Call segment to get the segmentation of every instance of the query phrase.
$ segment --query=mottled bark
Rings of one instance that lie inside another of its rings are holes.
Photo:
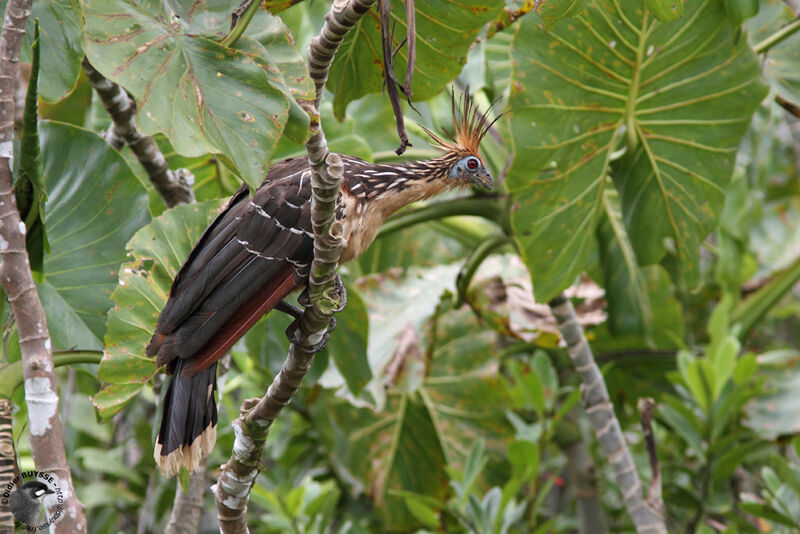
[[[173,511],[165,529],[165,534],[197,534],[203,510],[203,495],[206,485],[206,471],[207,457],[203,456],[197,469],[191,476],[188,491],[184,492],[180,484],[178,484],[173,507]]]
[[[18,329],[30,434],[30,446],[36,469],[51,474],[54,485],[62,491],[63,502],[59,505],[55,499],[45,498],[49,518],[60,510],[60,517],[51,525],[51,531],[58,533],[85,533],[87,528],[83,507],[75,495],[65,453],[54,366],[46,318],[31,273],[25,243],[26,229],[17,209],[13,190],[12,169],[15,104],[14,93],[20,51],[25,33],[26,24],[31,12],[31,0],[12,0],[7,3],[0,40],[0,279],[15,317]]]
[[[14,529],[15,522],[9,507],[9,503],[4,494],[7,488],[13,487],[15,478],[19,476],[16,459],[16,454],[12,428],[12,413],[13,405],[9,399],[0,399],[0,495],[0,534],[11,533]]]
[[[578,321],[572,303],[562,294],[550,301],[549,305],[558,324],[559,330],[567,345],[568,353],[582,381],[582,403],[597,438],[615,475],[627,511],[633,522],[638,533],[667,533],[663,517],[646,502],[642,494],[642,485],[619,423],[615,415],[602,374],[594,359],[590,346]]]
[[[164,156],[154,139],[150,136],[145,136],[137,131],[134,120],[136,111],[135,103],[120,86],[106,78],[91,65],[85,56],[81,64],[89,80],[112,119],[113,124],[106,134],[106,141],[118,151],[125,145],[129,146],[134,155],[145,170],[151,182],[167,207],[183,204],[193,203],[195,199],[192,187],[194,180],[193,176],[187,169],[170,170]]]
[[[271,424],[299,388],[313,360],[313,353],[318,350],[328,331],[333,314],[344,305],[345,295],[336,291],[335,280],[339,257],[344,247],[340,225],[334,221],[335,204],[343,178],[343,165],[338,154],[329,154],[326,139],[320,123],[319,110],[322,94],[332,60],[345,35],[371,7],[375,0],[335,0],[327,15],[322,29],[309,45],[307,63],[316,91],[315,101],[300,102],[310,117],[309,136],[306,143],[306,150],[312,169],[312,221],[314,232],[314,258],[311,265],[308,287],[308,302],[299,321],[296,333],[283,366],[263,398],[245,401],[242,405],[240,417],[233,423],[235,438],[231,459],[222,467],[218,481],[214,488],[220,531],[224,534],[249,532],[247,525],[247,509],[249,494],[259,470],[262,452]]]

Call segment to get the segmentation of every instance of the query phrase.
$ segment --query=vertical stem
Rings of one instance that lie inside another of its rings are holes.
[[[62,504],[51,498],[45,500],[49,518],[60,511],[60,516],[51,526],[51,531],[58,533],[86,533],[87,526],[82,505],[75,494],[65,452],[51,345],[45,314],[32,277],[25,244],[26,228],[16,207],[13,188],[12,169],[15,104],[14,97],[14,84],[17,76],[19,56],[25,32],[26,23],[31,13],[32,0],[11,0],[7,3],[0,39],[0,118],[0,173],[0,279],[17,322],[25,388],[25,397],[29,415],[30,445],[36,469],[52,476],[54,486],[61,491]]]
[[[627,510],[638,533],[667,533],[663,518],[650,507],[642,496],[642,486],[631,455],[614,412],[603,377],[597,365],[571,302],[562,293],[550,301],[549,305],[558,325],[559,330],[567,345],[568,353],[583,383],[582,403],[598,439],[613,470]]]
[[[333,314],[344,306],[345,294],[335,294],[334,285],[339,257],[344,246],[340,225],[334,221],[336,201],[343,178],[343,164],[338,154],[329,154],[326,139],[320,123],[319,107],[329,68],[338,47],[346,35],[372,6],[375,0],[335,0],[325,18],[325,23],[319,35],[314,38],[308,48],[307,64],[316,89],[316,96],[313,102],[299,102],[310,117],[309,136],[306,143],[306,150],[311,167],[312,181],[311,219],[314,232],[314,255],[308,280],[308,303],[297,325],[296,337],[291,345],[283,366],[263,398],[246,400],[242,405],[240,417],[233,422],[235,438],[230,460],[223,466],[214,490],[221,533],[249,533],[247,525],[247,509],[249,494],[259,470],[262,452],[272,423],[299,388],[311,364],[314,352],[319,349],[327,333]]]
[[[11,513],[8,500],[3,493],[14,485],[14,481],[19,476],[12,430],[12,402],[8,399],[0,399],[0,533],[10,533],[14,531],[15,520]]]

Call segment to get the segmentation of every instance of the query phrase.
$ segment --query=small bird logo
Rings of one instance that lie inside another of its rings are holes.
[[[48,486],[41,482],[37,481],[31,481],[26,483],[19,489],[14,492],[10,495],[10,509],[15,519],[19,522],[29,526],[36,526],[41,513],[41,499],[46,495],[56,493],[48,488]]]

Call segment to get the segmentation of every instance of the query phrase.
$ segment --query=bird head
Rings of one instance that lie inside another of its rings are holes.
[[[38,499],[46,495],[55,493],[54,491],[50,490],[48,486],[38,481],[30,481],[23,485],[19,490],[23,492],[33,499]]]
[[[433,146],[445,152],[444,156],[439,160],[444,160],[449,166],[447,177],[460,186],[479,186],[491,190],[494,184],[491,174],[480,155],[479,148],[481,141],[499,116],[493,120],[489,121],[488,112],[481,113],[478,109],[469,93],[468,86],[457,104],[454,92],[451,97],[452,112],[454,125],[454,134],[443,128],[446,139],[423,127],[433,141]]]

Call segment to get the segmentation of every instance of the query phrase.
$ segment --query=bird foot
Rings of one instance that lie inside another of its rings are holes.
[[[295,320],[299,319],[303,312],[302,309],[290,303],[285,300],[281,300],[275,307],[276,310],[280,311],[289,315],[295,319]]]
[[[301,344],[298,336],[302,311],[298,308],[282,301],[275,307],[291,315],[296,318],[289,326],[286,331],[287,338],[297,347],[304,352],[311,354],[319,352],[323,350],[330,336],[330,332],[334,330],[336,326],[336,320],[332,317],[329,325],[327,329],[316,343],[308,344]],[[335,273],[333,293],[339,296],[339,306],[333,310],[333,313],[341,311],[345,308],[347,300],[346,291],[345,287],[338,273]],[[307,288],[302,291],[298,298],[299,305],[307,308],[311,306]],[[310,343],[311,339],[306,340]]]

